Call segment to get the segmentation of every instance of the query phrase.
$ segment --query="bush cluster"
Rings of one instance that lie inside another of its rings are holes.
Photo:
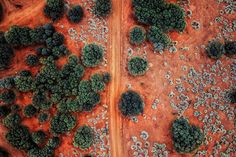
[[[103,49],[102,47],[96,44],[89,44],[85,46],[82,50],[82,60],[83,64],[87,67],[95,67],[100,64],[103,59],[104,54]]]
[[[84,15],[84,13],[83,8],[79,5],[75,5],[77,6],[74,6],[68,11],[67,16],[69,20],[70,21],[74,23],[79,23],[82,19]]]
[[[134,57],[130,59],[128,63],[128,70],[131,75],[136,76],[144,75],[148,68],[148,62],[147,60],[140,57]]]
[[[49,18],[53,20],[54,21],[58,20],[62,18],[65,10],[64,6],[65,4],[64,0],[47,0],[46,3],[45,7],[44,8],[44,15]]]
[[[121,96],[119,104],[119,108],[121,112],[124,116],[135,116],[141,114],[139,113],[143,113],[144,107],[144,103],[142,99],[138,93],[134,91],[129,90],[129,91],[123,93]]]
[[[101,17],[105,17],[109,15],[111,11],[112,5],[112,4],[111,0],[96,0],[95,3],[94,8],[93,6],[93,11],[95,15]]]
[[[201,145],[203,140],[203,134],[198,126],[190,125],[187,119],[183,118],[178,118],[180,119],[176,119],[172,124],[172,137],[174,145],[174,149],[179,153],[189,153],[193,151]]]
[[[86,149],[90,147],[92,145],[94,137],[94,133],[92,128],[88,126],[85,125],[80,127],[79,128],[76,132],[74,136],[73,144],[75,147],[79,147],[81,149]]]
[[[16,97],[15,92],[11,90],[5,90],[7,91],[3,91],[0,95],[0,100],[7,104],[13,103],[15,101]]]
[[[132,28],[129,33],[129,40],[131,44],[139,45],[141,44],[145,41],[146,37],[146,32],[144,28],[140,26],[136,26]]]
[[[72,115],[68,113],[59,113],[53,117],[51,121],[50,127],[50,131],[54,134],[63,134],[69,131],[75,127],[76,123],[76,118]]]

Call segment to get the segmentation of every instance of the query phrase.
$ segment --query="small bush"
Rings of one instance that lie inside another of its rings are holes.
[[[225,52],[225,50],[223,44],[218,41],[211,41],[208,45],[206,49],[206,52],[209,57],[215,59],[219,59]]]
[[[124,116],[135,116],[141,113],[143,113],[144,107],[144,103],[142,99],[139,94],[134,91],[129,90],[129,91],[126,92],[121,95],[121,98],[119,104],[119,108],[121,112]]]
[[[38,56],[34,55],[35,54],[31,54],[27,56],[25,60],[25,62],[27,65],[32,67],[38,65],[39,61],[39,60]]]
[[[67,132],[74,128],[76,124],[76,118],[70,114],[68,113],[58,113],[51,121],[50,127],[50,131],[54,134],[62,134]]]
[[[225,43],[224,47],[226,54],[233,55],[235,55],[236,53],[236,41],[229,41]]]
[[[26,117],[30,118],[34,116],[37,112],[37,109],[31,104],[29,105],[28,105],[25,107],[23,112]]]
[[[90,127],[85,125],[80,127],[79,128],[76,132],[74,137],[74,141],[73,144],[75,147],[79,147],[81,149],[86,149],[90,147],[92,145],[94,137],[93,129]]]
[[[84,15],[84,13],[83,8],[79,5],[75,5],[77,6],[73,6],[68,12],[67,16],[69,20],[70,21],[74,23],[79,23],[82,19]]]
[[[64,5],[65,4],[64,0],[47,0],[47,2],[44,8],[44,15],[49,18],[53,20],[54,21],[58,20],[62,18],[65,10]]]
[[[87,67],[95,67],[100,64],[103,59],[104,54],[103,49],[102,47],[95,44],[89,44],[85,46],[82,50],[82,60],[83,64]]]
[[[9,46],[5,44],[0,44],[0,70],[3,70],[8,68],[14,56],[14,52],[12,48]]]
[[[139,45],[143,43],[145,41],[146,37],[146,32],[144,28],[139,26],[136,26],[132,28],[129,33],[129,40],[131,44]]]
[[[147,36],[148,40],[153,44],[154,50],[162,51],[166,49],[170,44],[171,41],[170,40],[169,36],[161,31],[160,28],[153,26],[148,30]]]
[[[22,120],[19,114],[17,113],[12,113],[10,114],[6,117],[3,119],[3,123],[5,127],[9,128],[13,128],[19,125],[20,125],[20,124]]]
[[[174,145],[174,149],[179,153],[189,153],[193,151],[199,147],[202,143],[203,139],[203,134],[200,129],[200,128],[193,125],[190,125],[187,119],[183,118],[178,118],[180,119],[176,119],[172,124],[172,137]]]
[[[148,62],[147,60],[140,57],[134,57],[130,59],[128,63],[128,70],[131,75],[136,76],[144,75],[148,68]]]
[[[9,143],[16,148],[22,150],[28,150],[34,147],[35,145],[32,140],[31,135],[27,127],[23,126],[17,126],[13,128],[8,131],[6,135],[6,138]]]
[[[9,104],[14,102],[16,98],[16,96],[14,92],[15,91],[9,90],[5,90],[7,91],[3,91],[0,95],[0,100],[4,102],[5,103]]]
[[[94,13],[96,16],[105,17],[109,15],[111,11],[112,5],[112,4],[111,0],[96,0],[95,3],[93,10],[94,10]]]
[[[39,144],[43,144],[46,140],[46,135],[44,131],[40,130],[37,131],[32,133],[32,138],[35,143],[39,145]]]

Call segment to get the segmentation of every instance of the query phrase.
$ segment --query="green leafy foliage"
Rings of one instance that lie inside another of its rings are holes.
[[[5,127],[9,128],[13,128],[19,125],[20,125],[21,121],[22,121],[21,116],[17,113],[12,113],[8,115],[3,119],[3,123]]]
[[[131,75],[136,76],[144,75],[148,68],[148,62],[147,60],[140,57],[134,57],[130,59],[128,63],[128,70]]]
[[[96,0],[95,3],[93,10],[95,15],[97,16],[104,17],[108,16],[110,14],[112,6],[112,4],[111,0]]]
[[[186,26],[184,9],[175,4],[169,3],[167,3],[163,0],[133,0],[134,14],[138,21],[145,24],[158,27],[163,31],[165,32],[177,30],[176,31],[182,32]]]
[[[129,40],[131,44],[139,45],[143,43],[145,41],[146,37],[146,32],[144,28],[139,26],[136,26],[132,28],[129,33]]]
[[[70,21],[74,23],[79,23],[82,19],[84,15],[84,13],[83,8],[79,5],[75,5],[77,6],[74,6],[68,11],[67,16],[69,20]]]
[[[26,117],[30,118],[34,116],[37,112],[37,109],[31,104],[29,105],[28,105],[24,108],[23,112]]]
[[[160,28],[156,27],[157,26],[152,26],[148,31],[147,36],[148,40],[153,44],[154,50],[162,51],[166,49],[170,44],[171,41],[170,40],[169,36],[161,31]]]
[[[37,131],[32,133],[32,138],[33,142],[39,145],[39,144],[43,144],[46,140],[46,138],[47,136],[45,132],[41,130],[39,130]]]
[[[23,126],[18,126],[16,127],[15,127],[9,130],[6,135],[6,140],[13,146],[18,149],[23,150],[28,150],[32,148],[35,144],[33,143],[31,135],[27,127]]]
[[[82,60],[83,64],[87,67],[95,67],[100,64],[103,59],[104,54],[103,49],[101,46],[94,44],[89,44],[85,46],[82,50]]]
[[[34,89],[34,87],[35,87],[33,78],[30,76],[16,76],[14,79],[16,86],[17,89],[22,92],[28,92]]]
[[[94,137],[94,132],[92,128],[88,126],[85,125],[80,127],[79,128],[76,132],[74,137],[74,141],[73,144],[75,147],[79,147],[81,149],[86,149],[90,147],[92,145]]]
[[[10,157],[10,156],[7,150],[2,147],[0,147],[0,157]]]
[[[38,56],[33,54],[30,54],[26,57],[25,62],[27,65],[32,67],[38,65],[39,61],[39,60]]]
[[[235,55],[236,53],[236,41],[229,41],[225,43],[224,47],[226,54],[233,55]]]
[[[176,119],[172,124],[172,137],[174,145],[174,149],[179,153],[189,153],[193,151],[199,147],[202,143],[203,139],[203,134],[200,129],[200,128],[194,125],[190,125],[187,119],[183,118],[178,118],[180,119]]]
[[[54,134],[62,134],[67,132],[74,128],[76,123],[76,118],[72,115],[68,113],[57,113],[59,114],[55,115],[51,121],[50,127],[50,131]]]
[[[4,102],[5,103],[9,104],[14,102],[16,98],[15,92],[11,90],[7,90],[3,91],[0,95],[0,100]]]
[[[44,8],[44,15],[49,18],[53,20],[54,21],[58,20],[62,18],[65,10],[64,5],[65,1],[64,3],[64,0],[47,0],[47,2]]]
[[[3,70],[8,68],[11,62],[13,57],[14,57],[14,52],[13,50],[9,45],[5,44],[0,44],[0,70]]]
[[[121,96],[121,98],[119,104],[119,108],[121,112],[124,116],[135,116],[141,113],[143,113],[144,107],[144,103],[142,99],[138,93],[134,91],[128,90],[130,91],[124,92]]]
[[[95,92],[99,92],[104,90],[105,88],[105,84],[103,80],[103,76],[100,74],[96,73],[91,76],[91,80],[92,90]]]
[[[92,110],[96,105],[100,103],[100,99],[101,99],[99,94],[94,92],[85,92],[87,93],[82,92],[76,97],[78,98],[76,98],[80,106],[80,111],[92,111]]]
[[[225,52],[224,45],[218,41],[211,41],[208,45],[206,49],[206,54],[207,52],[208,57],[215,59],[219,59]]]
[[[7,105],[1,105],[0,108],[0,118],[3,118],[7,116],[11,111],[10,107]]]

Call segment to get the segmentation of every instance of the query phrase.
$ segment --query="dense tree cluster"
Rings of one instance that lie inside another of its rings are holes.
[[[95,67],[100,64],[103,59],[104,54],[103,50],[104,51],[102,47],[96,44],[89,44],[85,46],[82,50],[82,60],[83,64],[87,67]]]
[[[227,41],[224,46],[225,50],[225,53],[231,55],[235,55],[236,53],[236,41]]]
[[[84,13],[83,8],[79,5],[75,5],[77,6],[74,6],[68,11],[67,16],[69,20],[70,21],[74,23],[79,23],[82,19],[84,15]]]
[[[88,126],[85,125],[80,127],[79,128],[76,132],[74,136],[74,140],[73,144],[75,147],[79,147],[81,149],[86,149],[90,147],[92,145],[94,137],[94,132],[92,128]]]
[[[46,136],[47,136],[45,132],[41,130],[39,130],[37,131],[32,133],[32,138],[33,142],[39,145],[39,144],[43,144],[46,140]]]
[[[13,103],[15,101],[16,97],[15,92],[11,90],[5,90],[7,91],[3,91],[0,95],[0,100],[7,104]]]
[[[225,52],[224,46],[221,42],[217,41],[211,41],[208,45],[206,49],[207,55],[211,58],[215,59],[219,59]]]
[[[112,4],[111,0],[96,0],[93,9],[95,15],[101,17],[105,17],[109,15],[111,11],[112,5]]]
[[[65,3],[64,0],[47,0],[46,3],[45,7],[44,8],[44,15],[49,18],[53,20],[53,21],[58,20],[62,18],[65,10],[65,6],[64,8]]]
[[[76,118],[72,115],[68,113],[59,113],[53,117],[51,121],[50,127],[50,131],[54,134],[63,134],[69,131],[75,127],[76,123]]]
[[[7,140],[10,144],[18,149],[23,150],[27,150],[31,149],[35,145],[33,141],[30,133],[28,128],[24,126],[17,126],[11,129],[7,132],[6,137]]]
[[[10,114],[6,116],[3,120],[3,125],[8,128],[13,128],[19,125],[20,125],[20,124],[22,120],[21,116],[17,113],[10,113]]]
[[[193,151],[201,145],[203,140],[203,134],[200,129],[200,128],[194,125],[190,125],[187,119],[183,118],[178,118],[180,119],[176,119],[172,124],[172,137],[174,145],[174,149],[179,153],[189,153]]]
[[[28,105],[24,108],[23,112],[26,117],[30,118],[34,116],[35,116],[36,112],[37,114],[37,109],[31,104]]]
[[[27,65],[32,67],[38,65],[39,61],[39,60],[38,56],[33,54],[30,54],[26,57],[25,62]]]
[[[146,37],[146,32],[144,28],[140,26],[136,26],[132,28],[129,33],[129,40],[131,44],[139,45],[141,44],[145,41]]]
[[[139,57],[134,57],[130,59],[128,63],[128,70],[131,75],[136,76],[144,75],[148,68],[148,61],[146,59]]]
[[[144,103],[142,99],[138,93],[134,91],[129,90],[129,91],[123,93],[121,96],[119,104],[119,108],[121,112],[124,116],[135,116],[141,113],[143,113],[144,107]]]

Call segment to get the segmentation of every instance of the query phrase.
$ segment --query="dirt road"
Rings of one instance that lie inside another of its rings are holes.
[[[111,60],[111,64],[110,69],[112,77],[112,83],[110,87],[110,125],[111,145],[111,156],[114,157],[121,157],[123,153],[122,152],[122,148],[121,131],[122,133],[121,124],[121,118],[118,111],[118,105],[120,90],[120,81],[121,67],[120,65],[122,49],[121,46],[121,28],[122,8],[122,1],[120,0],[113,0],[113,13],[111,19],[110,17],[111,23],[111,35],[112,33],[111,40]]]

